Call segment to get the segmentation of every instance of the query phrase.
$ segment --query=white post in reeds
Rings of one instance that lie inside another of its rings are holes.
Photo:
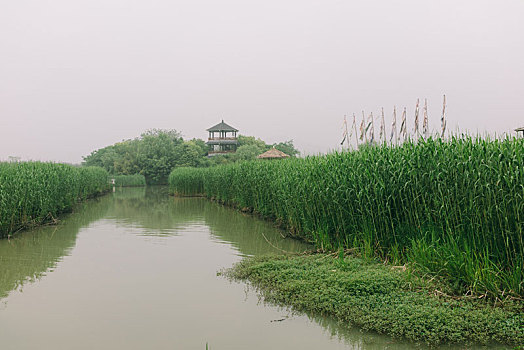
[[[419,137],[419,99],[417,99],[415,111],[414,131],[414,140],[416,141]]]
[[[368,127],[372,128],[371,129],[370,144],[373,144],[374,142],[375,137],[374,136],[374,117],[372,112],[371,111],[369,118],[370,119]]]
[[[365,123],[365,130],[364,134],[365,138],[365,144],[368,144],[368,136],[369,124],[369,120],[367,126]],[[363,116],[365,120],[365,114],[363,110]]]
[[[362,113],[362,121],[360,127],[360,132],[361,132],[360,136],[360,140],[363,141],[365,136],[364,128],[365,126],[365,114],[363,110]],[[367,141],[367,135],[366,137],[366,143]]]
[[[353,121],[351,134],[353,134],[353,130],[354,131],[356,140],[356,145],[358,150],[358,144],[359,146],[358,139],[358,134],[356,126],[356,117],[354,113],[353,114]]]
[[[425,99],[424,110],[423,115],[424,113],[423,126],[423,136],[426,140],[427,139],[429,130],[428,122],[427,103],[427,99]]]
[[[406,121],[407,113],[407,109],[405,106],[402,115],[402,120],[401,124],[400,133],[401,134],[403,138],[403,142],[406,140],[407,136],[407,130]]]
[[[443,106],[441,120],[441,138],[444,138],[446,127],[445,113],[446,105],[446,97],[444,93],[443,98]]]
[[[384,115],[384,109],[382,106],[381,111],[381,118],[380,135],[380,142],[382,143],[386,143],[386,135]]]
[[[393,115],[392,128],[390,138],[390,142],[393,143],[393,135],[395,138],[395,145],[399,144],[398,143],[398,136],[396,124],[396,106],[394,106]]]
[[[347,119],[345,114],[344,116],[344,120],[342,128],[343,130],[343,138],[341,142],[342,147],[344,143],[347,139],[347,147],[349,150],[349,141],[347,125]]]
[[[351,135],[348,135],[348,130],[346,116],[344,116],[345,132],[346,136],[346,140],[348,151],[350,148],[350,139]]]

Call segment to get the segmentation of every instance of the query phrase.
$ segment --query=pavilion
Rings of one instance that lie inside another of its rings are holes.
[[[226,124],[223,119],[220,123],[208,129],[209,135],[208,141],[206,143],[211,148],[207,155],[211,156],[232,153],[236,152],[238,144],[238,140],[237,133],[239,130],[227,124]]]

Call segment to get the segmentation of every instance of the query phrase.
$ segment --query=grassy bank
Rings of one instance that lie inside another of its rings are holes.
[[[322,249],[359,248],[364,256],[377,256],[398,265],[406,262],[424,272],[432,273],[451,281],[455,293],[462,294],[471,291],[498,297],[507,295],[524,296],[524,139],[487,140],[478,138],[462,137],[449,140],[431,139],[394,147],[385,146],[365,147],[358,151],[279,161],[255,161],[203,169],[175,169],[170,176],[171,192],[187,194],[202,193],[226,204],[249,210],[278,223],[293,234],[312,242]]]
[[[115,175],[111,177],[115,180],[115,186],[120,187],[139,187],[146,186],[146,181],[144,176],[139,174],[136,174],[132,175]]]
[[[281,305],[292,306],[294,310],[314,312],[319,314],[333,316],[348,326],[357,326],[363,329],[435,345],[447,343],[507,344],[512,346],[524,344],[524,303],[506,303],[504,307],[494,307],[485,300],[461,298],[451,298],[442,294],[448,290],[438,290],[442,287],[415,277],[407,271],[396,270],[384,265],[352,257],[320,254],[306,256],[301,255],[247,258],[225,273],[233,279],[248,280],[261,291],[265,300]]]
[[[103,168],[93,167],[79,167],[63,164],[36,162],[24,162],[22,163],[0,163],[0,238],[26,227],[43,223],[57,217],[61,213],[69,211],[77,201],[101,194],[109,188],[107,172]]]

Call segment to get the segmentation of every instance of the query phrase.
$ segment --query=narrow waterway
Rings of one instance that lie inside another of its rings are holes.
[[[305,251],[309,246],[296,240],[283,238],[282,233],[266,222],[199,198],[175,198],[167,196],[166,187],[123,189],[81,205],[71,214],[64,217],[59,225],[43,227],[18,234],[9,240],[0,240],[0,349],[206,349],[206,342],[212,350],[227,349],[392,349],[425,348],[419,345],[395,341],[390,338],[340,326],[332,320],[315,315],[294,314],[285,309],[265,304],[243,283],[231,282],[216,273],[231,266],[245,256],[284,251]]]

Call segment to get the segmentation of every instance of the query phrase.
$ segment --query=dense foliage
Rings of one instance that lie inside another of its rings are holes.
[[[268,150],[271,146],[259,139],[252,137],[240,135],[238,139],[239,143],[237,152],[208,158],[207,156],[209,148],[203,140],[198,139],[184,140],[176,130],[163,130],[153,129],[144,133],[138,138],[124,141],[96,150],[84,158],[84,166],[98,166],[107,170],[110,174],[129,175],[137,174],[144,175],[147,183],[152,184],[160,184],[167,183],[167,177],[174,168],[181,167],[206,167],[235,162],[239,160],[253,160],[258,155]],[[296,156],[299,152],[294,148],[292,140],[271,145],[292,156]]]
[[[226,274],[235,279],[247,279],[260,289],[266,301],[291,306],[297,310],[333,316],[349,327],[354,325],[366,330],[370,330],[400,338],[405,338],[434,345],[446,343],[476,343],[493,345],[494,342],[518,346],[524,344],[524,316],[521,303],[507,303],[504,308],[494,307],[485,301],[472,298],[454,298],[432,295],[438,286],[416,278],[408,273],[394,270],[384,265],[371,263],[357,258],[320,254],[310,256],[272,257],[256,257],[243,260]]]
[[[33,162],[24,162],[22,163],[0,163],[0,237],[4,237],[22,228],[49,220],[64,212],[70,211],[76,202],[99,194],[109,189],[108,174],[104,169],[97,167],[76,167],[64,164]]]
[[[376,256],[399,263],[409,262],[413,265],[445,278],[453,284],[457,292],[465,293],[471,290],[481,293],[489,292],[493,295],[524,295],[524,139],[487,140],[464,137],[448,140],[430,139],[416,143],[406,143],[398,147],[364,147],[358,151],[279,161],[251,161],[211,168],[192,176],[187,170],[171,173],[172,191],[179,193],[180,183],[194,184],[194,191],[200,193],[202,187],[206,195],[228,204],[251,209],[262,216],[275,220],[291,232],[315,243],[322,249],[359,247],[363,255]],[[191,191],[186,186],[183,191],[187,194]]]
[[[145,186],[146,184],[145,176],[139,174],[136,174],[132,175],[115,175],[111,178],[115,180],[115,186],[120,187],[136,187]]]
[[[271,145],[266,143],[260,139],[256,139],[255,137],[249,136],[240,135],[238,138],[239,144],[236,154],[230,156],[233,161],[242,160],[254,160],[257,156],[273,147],[287,154],[292,157],[296,157],[300,152],[295,148],[292,140],[287,141],[273,144]]]
[[[198,153],[202,151],[198,145],[185,143],[179,133],[175,131],[157,130],[150,130],[136,139],[124,141],[92,152],[89,156],[84,157],[84,165],[91,166],[98,166],[102,167],[112,174],[122,174],[127,175],[140,174],[145,176],[147,182],[152,183],[159,183],[166,182],[168,175],[173,168],[191,158],[193,153]],[[199,164],[194,163],[190,163],[186,166],[196,166]]]

